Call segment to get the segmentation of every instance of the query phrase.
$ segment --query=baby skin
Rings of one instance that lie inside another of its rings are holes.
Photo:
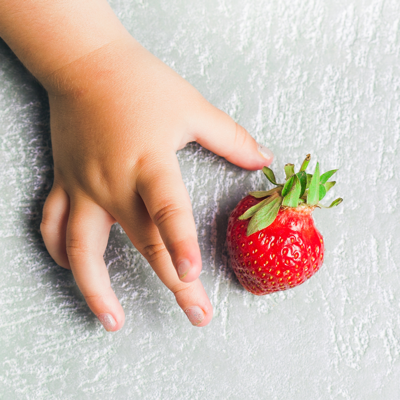
[[[196,89],[145,49],[126,31],[105,0],[0,0],[0,35],[48,92],[50,107],[51,136],[54,161],[54,184],[44,206],[40,229],[47,249],[57,264],[71,271],[88,305],[107,331],[118,331],[124,324],[124,312],[113,290],[103,257],[112,225],[118,221],[134,245],[146,259],[164,284],[174,293],[177,302],[194,326],[206,326],[212,318],[212,306],[199,278],[202,264],[190,199],[181,177],[176,151],[194,141],[232,163],[248,170],[257,170],[271,163],[273,156],[270,150],[256,143],[246,130],[232,120],[229,116],[206,101]]]

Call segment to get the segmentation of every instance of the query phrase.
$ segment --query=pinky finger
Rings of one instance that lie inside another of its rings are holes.
[[[66,251],[66,233],[69,214],[69,198],[66,192],[59,186],[54,186],[46,200],[43,210],[43,214],[40,229],[46,248],[51,256],[57,264],[67,269],[70,269],[70,267]]]

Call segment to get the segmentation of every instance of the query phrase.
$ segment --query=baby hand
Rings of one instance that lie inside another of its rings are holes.
[[[124,325],[124,312],[111,286],[103,256],[112,224],[119,222],[133,244],[148,261],[160,279],[174,294],[179,305],[184,311],[193,325],[204,326],[212,319],[212,307],[199,278],[202,265],[190,200],[182,179],[175,151],[194,141],[242,168],[256,170],[270,164],[273,156],[269,150],[257,144],[253,138],[227,115],[210,104],[186,81],[142,47],[133,39],[124,39],[107,45],[57,71],[48,78],[51,119],[51,132],[54,161],[54,184],[45,204],[41,229],[46,246],[50,254],[59,265],[72,270],[75,279],[89,306],[108,331],[117,331]]]

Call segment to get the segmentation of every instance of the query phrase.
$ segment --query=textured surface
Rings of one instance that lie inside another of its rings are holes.
[[[106,256],[112,283],[128,317],[123,331],[108,335],[86,306],[69,272],[56,267],[46,252],[38,230],[43,202],[53,182],[46,94],[0,40],[0,265],[2,276],[0,284],[0,398],[5,399],[323,399],[398,399],[400,383],[400,273],[396,265],[400,260],[399,227],[400,59],[399,0],[260,0],[256,1],[112,0],[112,6],[125,25],[140,42],[199,89],[207,99],[233,116],[260,141],[270,145],[277,157],[273,167],[279,171],[287,161],[299,163],[309,151],[321,161],[323,170],[340,167],[334,192],[346,199],[337,209],[314,212],[318,228],[324,236],[326,249],[325,263],[317,275],[296,289],[259,298],[242,290],[232,272],[226,257],[225,234],[229,213],[248,190],[264,188],[260,172],[245,172],[193,144],[178,153],[183,173],[193,203],[205,268],[201,278],[215,308],[215,317],[207,328],[193,328],[168,292],[117,226],[113,228]]]

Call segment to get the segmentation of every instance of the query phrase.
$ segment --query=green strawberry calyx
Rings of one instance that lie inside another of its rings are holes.
[[[336,183],[335,181],[328,181],[338,169],[328,171],[321,175],[318,161],[313,175],[305,172],[312,156],[308,153],[299,170],[296,174],[294,164],[286,164],[284,168],[286,176],[286,180],[284,184],[277,183],[274,172],[269,167],[264,167],[262,171],[269,181],[277,187],[267,191],[253,191],[248,194],[254,197],[263,200],[249,209],[238,218],[242,220],[250,219],[247,230],[247,237],[267,227],[273,223],[281,208],[295,208],[300,207],[317,208],[331,208],[340,204],[344,200],[340,198],[335,199],[329,206],[325,206],[320,203],[327,193]]]

